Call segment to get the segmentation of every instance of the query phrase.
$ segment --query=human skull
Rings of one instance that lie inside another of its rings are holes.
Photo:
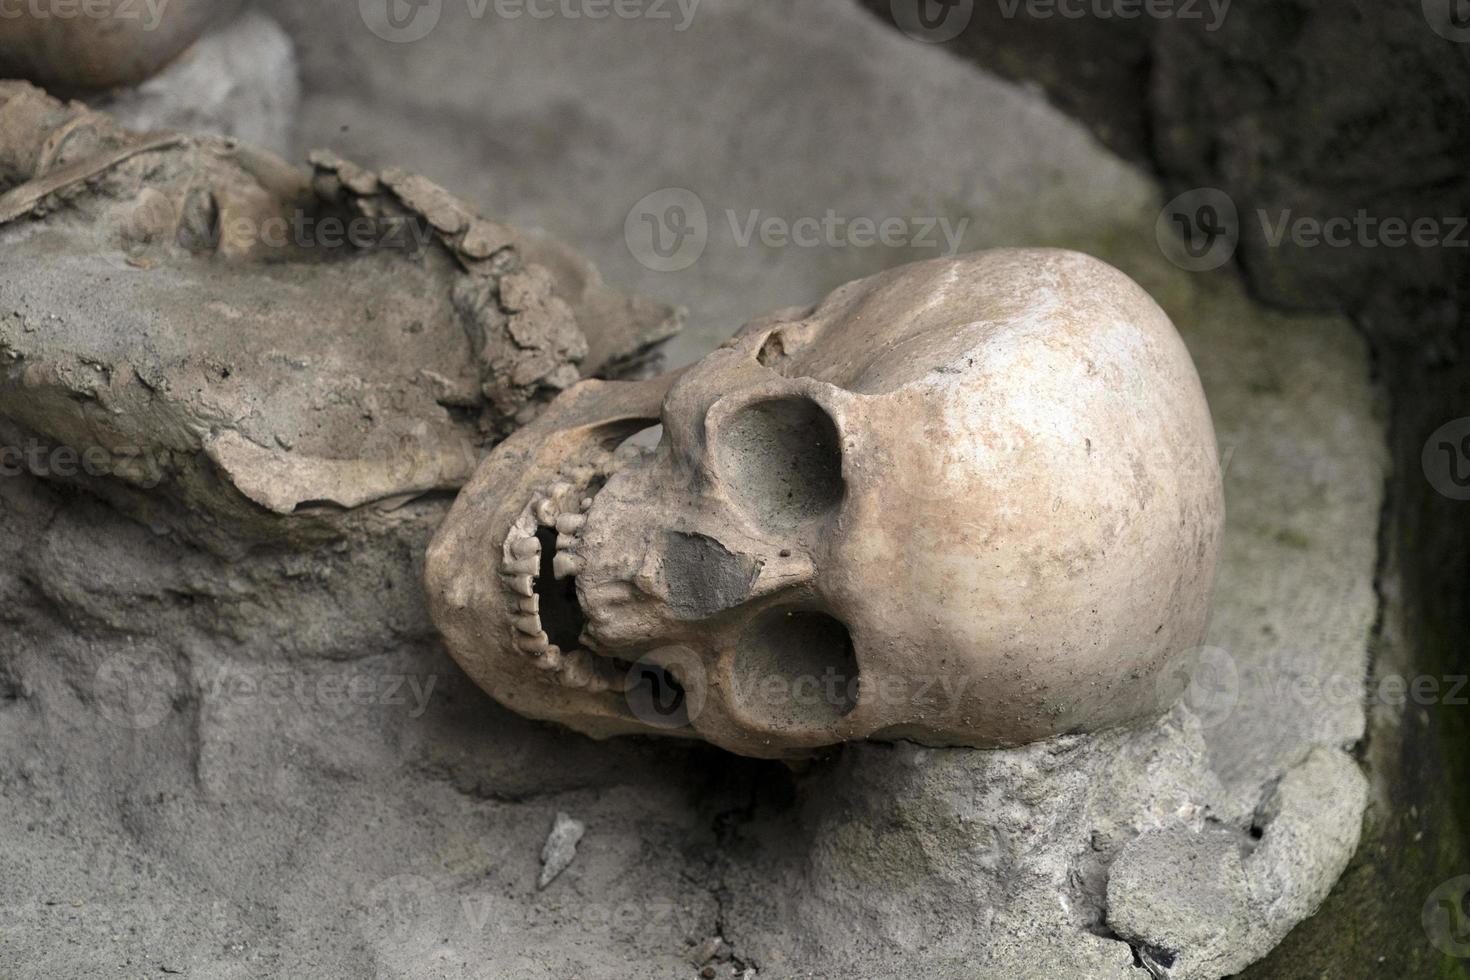
[[[1221,481],[1211,418],[1190,356],[1164,312],[1124,274],[1085,255],[1057,250],[998,250],[910,265],[841,287],[815,309],[786,311],[756,322],[686,372],[640,383],[585,382],[563,395],[539,420],[499,446],[461,495],[428,554],[427,576],[434,616],[453,654],[478,683],[513,710],[593,734],[668,733],[697,737],[744,755],[793,758],[849,739],[906,739],[932,745],[1003,746],[1146,720],[1164,711],[1187,679],[1175,668],[1202,637],[1223,530]],[[650,451],[629,437],[661,422],[663,435]]]

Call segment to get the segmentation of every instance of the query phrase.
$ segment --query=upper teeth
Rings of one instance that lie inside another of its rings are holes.
[[[584,513],[592,508],[593,499],[583,490],[597,474],[598,468],[583,465],[568,473],[577,483],[559,480],[534,500],[511,527],[502,558],[502,568],[507,586],[516,596],[516,615],[510,617],[515,648],[535,658],[536,665],[554,674],[562,684],[595,692],[623,689],[625,673],[612,662],[583,650],[563,651],[548,638],[541,619],[540,597],[535,593],[535,581],[541,570],[542,545],[536,534],[541,527],[555,528],[558,533],[551,569],[558,580],[573,577],[585,570],[585,560],[572,552],[581,544],[579,536],[588,521]]]
[[[553,569],[555,577],[559,580],[570,577],[575,577],[585,569],[585,562],[580,558],[574,555],[565,553],[558,553],[553,560]]]
[[[527,575],[535,575],[539,569],[539,561],[535,558],[513,558],[505,561],[502,567],[506,574],[514,576]]]

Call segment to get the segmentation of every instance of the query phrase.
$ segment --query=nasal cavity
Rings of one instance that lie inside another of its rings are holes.
[[[752,557],[734,554],[714,538],[698,533],[668,532],[664,540],[663,573],[667,588],[667,603],[681,619],[702,620],[743,603],[751,594],[760,570],[758,562]]]

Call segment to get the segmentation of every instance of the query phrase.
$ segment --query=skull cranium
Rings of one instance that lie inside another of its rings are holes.
[[[479,684],[512,709],[596,735],[675,732],[756,757],[798,756],[848,739],[905,739],[936,745],[1002,746],[1153,718],[1178,694],[1168,670],[1201,640],[1223,527],[1221,484],[1211,419],[1192,361],[1167,316],[1124,274],[1076,252],[1000,250],[906,266],[840,288],[813,310],[790,310],[747,325],[728,343],[684,373],[642,383],[583,383],[496,450],[461,497],[429,553],[428,578],[434,614],[452,652]],[[651,452],[625,444],[632,435],[661,422],[664,432]]]

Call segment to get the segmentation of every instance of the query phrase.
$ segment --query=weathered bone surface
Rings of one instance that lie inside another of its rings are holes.
[[[0,21],[0,77],[28,79],[61,90],[76,92],[93,91],[133,84],[151,77],[202,35],[210,27],[237,11],[245,0],[169,0],[151,3],[104,0],[100,7],[105,16],[94,15],[95,2],[67,17],[58,5],[34,4],[25,9],[12,11]]]
[[[0,413],[32,439],[93,450],[110,479],[89,481],[99,493],[150,523],[216,542],[337,533],[428,493],[455,491],[469,478],[487,446],[530,419],[562,390],[584,377],[639,372],[680,320],[669,308],[607,288],[592,265],[559,242],[491,221],[425,178],[401,170],[367,171],[328,153],[316,153],[310,175],[235,139],[168,132],[133,133],[79,103],[63,103],[24,83],[0,82]],[[111,299],[118,309],[104,317],[85,314]],[[55,310],[66,310],[66,330],[49,321]]]
[[[509,707],[595,735],[673,730],[747,755],[783,757],[859,738],[985,747],[1013,745],[1157,717],[1186,681],[1169,669],[1201,641],[1223,528],[1221,482],[1210,416],[1191,359],[1164,312],[1124,274],[1077,252],[1002,249],[905,267],[840,288],[815,309],[786,311],[756,322],[684,374],[642,383],[578,385],[486,460],[439,534],[427,562],[432,607],[452,652],[479,683]],[[661,421],[663,437],[654,451],[624,441]]]

